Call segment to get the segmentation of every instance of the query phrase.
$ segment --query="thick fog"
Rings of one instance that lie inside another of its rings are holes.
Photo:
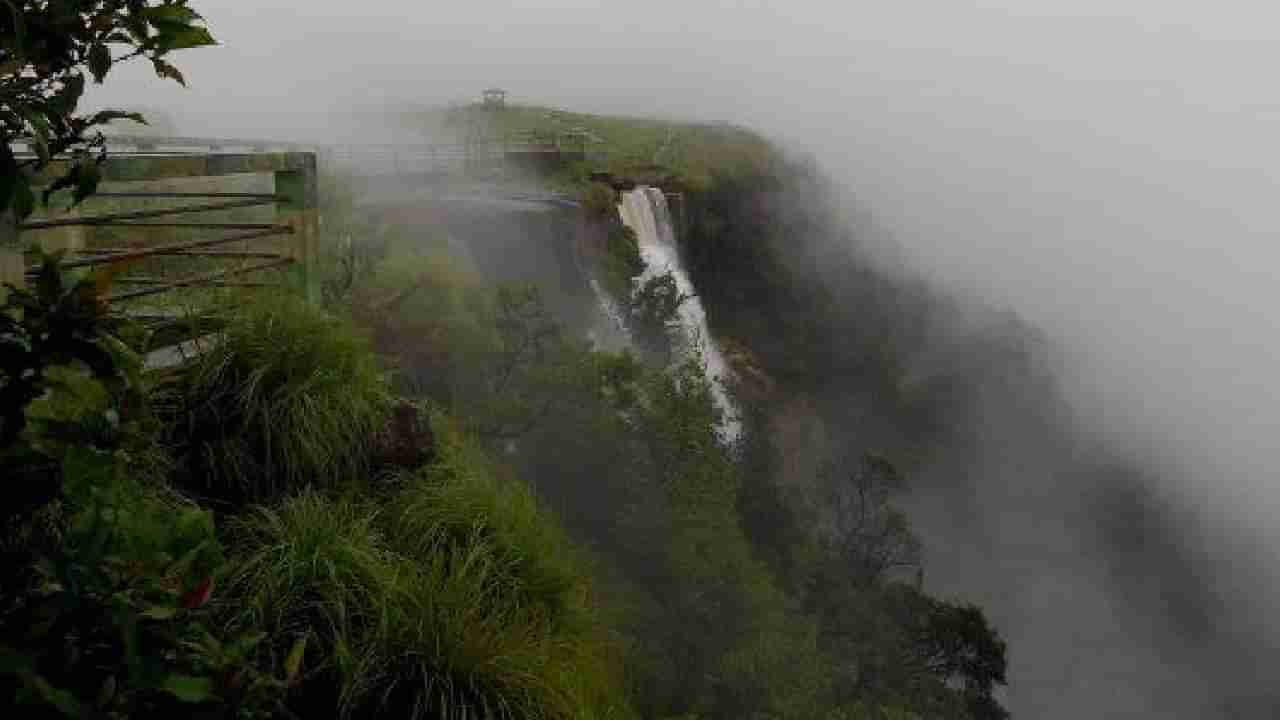
[[[160,83],[145,66],[122,70],[95,103],[162,108],[188,133],[352,140],[369,133],[371,114],[471,98],[490,84],[507,88],[516,99],[590,110],[666,115],[749,124],[817,155],[823,169],[844,185],[852,209],[886,227],[914,269],[947,288],[1013,309],[1065,349],[1063,388],[1082,423],[1115,451],[1142,461],[1161,479],[1155,493],[1184,517],[1202,559],[1185,577],[1204,585],[1185,592],[1216,597],[1222,631],[1264,648],[1280,640],[1265,620],[1280,598],[1280,498],[1273,445],[1280,419],[1280,314],[1276,239],[1280,232],[1280,171],[1276,165],[1280,96],[1280,13],[1272,3],[1231,0],[983,0],[648,2],[425,3],[408,0],[198,0],[221,47],[184,53],[177,59],[192,87]],[[1072,643],[1070,633],[1012,633],[1013,683],[1030,676],[1054,696],[1030,699],[1015,687],[1013,711],[1027,717],[1100,717],[1173,711],[1155,698],[1145,704],[1131,695],[1162,693],[1223,667],[1130,667],[1148,680],[1139,688],[1105,687],[1114,663],[1089,674],[1071,648],[1020,646],[1025,636]],[[1062,628],[1072,622],[1006,603],[996,620]],[[1119,601],[1094,586],[1054,590],[1092,610]],[[1134,640],[1133,664],[1179,663],[1145,640]],[[944,567],[956,591],[987,599]],[[952,552],[950,557],[981,564],[981,553]],[[1026,544],[1048,542],[1027,527]],[[1123,649],[1126,637],[1104,639]]]

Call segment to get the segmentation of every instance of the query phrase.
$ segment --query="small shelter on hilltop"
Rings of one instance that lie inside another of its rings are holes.
[[[498,109],[505,107],[505,101],[507,93],[505,90],[498,88],[491,88],[483,91],[482,95],[483,99],[483,106],[487,108]]]

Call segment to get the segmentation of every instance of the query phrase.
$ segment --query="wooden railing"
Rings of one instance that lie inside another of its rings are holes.
[[[317,236],[317,164],[314,152],[283,152],[244,154],[153,153],[112,155],[99,167],[104,185],[259,174],[272,177],[272,191],[255,193],[148,191],[105,191],[94,196],[79,209],[15,223],[11,213],[0,218],[0,280],[21,286],[31,271],[24,251],[33,242],[47,250],[63,250],[62,266],[69,269],[108,265],[138,267],[137,261],[160,257],[192,261],[199,257],[203,271],[169,276],[119,274],[112,278],[113,289],[103,300],[114,305],[183,288],[266,284],[256,279],[244,279],[272,269],[295,267],[306,297],[318,303],[319,287],[315,263]],[[86,229],[115,227],[136,229],[139,236],[162,229],[199,236],[150,246],[136,241],[122,246],[98,246],[88,241]],[[270,222],[174,221],[184,215],[248,208],[273,205],[275,210]],[[166,201],[167,206],[92,214],[93,203],[104,200]],[[35,186],[46,185],[66,170],[65,162],[55,162],[32,181]]]

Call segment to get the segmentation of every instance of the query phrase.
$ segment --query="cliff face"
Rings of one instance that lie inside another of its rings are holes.
[[[1055,718],[1125,713],[1183,718],[1231,717],[1223,700],[1243,682],[1220,671],[1222,659],[1254,652],[1228,637],[1213,617],[1224,611],[1208,588],[1213,566],[1195,546],[1194,522],[1161,499],[1159,477],[1136,462],[1105,450],[1084,419],[1073,415],[1055,380],[1056,348],[1010,312],[959,302],[888,266],[844,220],[848,215],[812,168],[780,164],[769,172],[718,177],[707,186],[687,191],[688,229],[681,245],[714,331],[725,342],[747,401],[764,412],[782,461],[773,475],[783,487],[808,487],[819,468],[814,458],[852,456],[867,450],[884,452],[908,471],[907,490],[899,499],[924,543],[927,586],[934,592],[963,597],[985,607],[1011,647],[1009,706],[1016,716]]]

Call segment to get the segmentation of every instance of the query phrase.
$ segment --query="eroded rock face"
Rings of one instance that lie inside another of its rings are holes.
[[[428,464],[435,457],[435,444],[428,413],[420,404],[407,400],[402,400],[392,408],[385,429],[378,435],[375,453],[376,464],[384,470],[413,470]]]

